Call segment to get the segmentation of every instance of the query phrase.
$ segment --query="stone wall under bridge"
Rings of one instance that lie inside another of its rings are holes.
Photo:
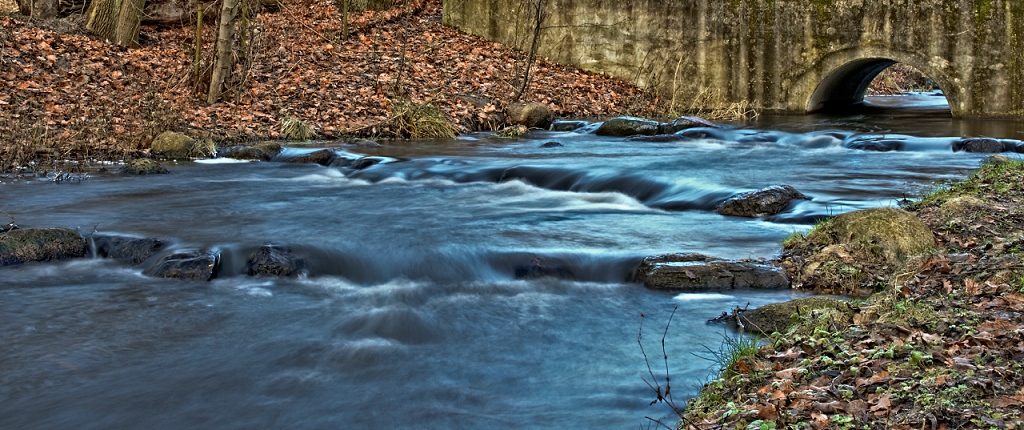
[[[528,48],[537,14],[530,6],[543,1],[544,13],[539,42],[539,54],[554,61],[621,78],[654,89],[684,108],[700,93],[719,95],[717,105],[746,100],[767,111],[802,113],[839,108],[861,101],[868,84],[881,70],[897,61],[925,72],[945,93],[955,117],[1012,117],[1024,119],[1024,0],[644,0],[622,1],[598,0],[444,0],[445,23],[504,44]]]

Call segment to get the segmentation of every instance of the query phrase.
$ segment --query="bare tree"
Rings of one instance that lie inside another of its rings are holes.
[[[207,99],[210,104],[217,102],[220,98],[223,91],[224,83],[233,66],[233,57],[235,33],[235,22],[238,15],[240,4],[238,0],[223,0],[216,50],[216,58]]]
[[[130,47],[138,47],[138,41],[139,29],[145,0],[92,0],[86,14],[87,21],[86,27],[96,35],[115,44]]]
[[[21,14],[35,18],[46,19],[56,17],[59,11],[59,0],[18,0],[19,10]]]

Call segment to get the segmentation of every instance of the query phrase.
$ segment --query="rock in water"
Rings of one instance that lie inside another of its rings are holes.
[[[661,123],[654,121],[640,118],[630,117],[616,117],[606,121],[599,127],[595,133],[600,136],[623,137],[638,135],[653,135],[658,134]]]
[[[990,138],[965,138],[954,142],[952,148],[954,152],[962,151],[972,153],[998,153],[1002,152],[1006,149],[1004,143],[998,140]]]
[[[264,142],[249,146],[235,146],[223,149],[217,154],[221,157],[243,160],[250,160],[269,161],[281,151],[282,147],[280,143],[274,142]]]
[[[142,238],[122,236],[94,234],[91,238],[94,244],[96,252],[96,257],[105,258],[112,258],[133,265],[138,265],[145,261],[160,251],[165,248],[165,243],[159,239],[153,238]]]
[[[251,276],[294,276],[299,274],[304,270],[305,266],[304,261],[295,256],[290,248],[273,245],[262,245],[249,256],[246,267],[247,274]]]
[[[701,127],[718,128],[719,126],[702,118],[689,116],[682,116],[667,124],[661,124],[659,128],[659,134],[673,134],[686,129]]]
[[[530,128],[535,128],[546,129],[551,125],[555,117],[553,112],[549,106],[541,103],[532,102],[530,103],[516,103],[509,106],[507,110],[507,118],[510,123],[514,125],[521,125]]]
[[[134,159],[126,162],[118,171],[119,174],[126,175],[166,174],[170,172],[163,165],[151,159]]]
[[[782,268],[760,263],[724,260],[700,254],[671,254],[645,258],[637,270],[635,281],[643,283],[647,288],[695,291],[743,288],[760,288],[769,289],[790,287],[790,282]]]
[[[777,214],[787,208],[794,199],[810,199],[791,186],[787,185],[775,185],[757,191],[744,193],[732,197],[724,202],[718,209],[718,213],[729,216],[750,217],[752,218]]]
[[[591,123],[586,121],[566,120],[556,120],[549,127],[551,131],[562,132],[570,132],[575,131],[584,127],[585,127]]]
[[[17,229],[0,233],[0,266],[14,265],[29,262],[63,260],[84,257],[87,252],[87,241],[75,231],[64,228],[48,228],[44,229]]]
[[[514,275],[516,279],[531,279],[543,277],[553,277],[567,279],[573,278],[574,274],[570,266],[564,262],[555,259],[539,257],[534,257],[528,264],[517,266],[514,270]]]
[[[303,163],[318,164],[324,166],[330,165],[338,156],[333,150],[327,149],[322,149],[286,158],[282,161],[289,163]]]
[[[153,266],[146,270],[145,274],[155,277],[207,281],[214,277],[220,262],[220,256],[218,252],[201,250],[190,250],[176,252],[163,257]]]

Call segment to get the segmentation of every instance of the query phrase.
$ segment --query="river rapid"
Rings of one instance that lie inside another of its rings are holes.
[[[393,142],[371,149],[317,143],[349,158],[368,157],[380,162],[362,170],[287,163],[183,163],[169,166],[173,174],[142,177],[97,174],[79,182],[9,181],[0,182],[0,209],[13,214],[22,227],[57,227],[167,239],[173,248],[207,248],[221,251],[221,272],[210,283],[154,278],[111,260],[94,259],[0,267],[0,429],[104,428],[631,428],[670,414],[641,378],[650,377],[637,340],[643,318],[643,342],[655,373],[663,378],[660,341],[670,314],[678,307],[666,337],[674,397],[681,406],[716,369],[712,357],[730,332],[704,322],[735,306],[757,306],[798,296],[790,291],[728,291],[694,294],[652,291],[628,281],[641,257],[668,252],[697,252],[729,258],[771,258],[787,234],[808,229],[816,219],[856,209],[894,205],[964,176],[988,155],[952,152],[952,143],[962,134],[1024,140],[1021,123],[964,121],[917,113],[909,116],[768,118],[703,139],[666,143],[594,136],[592,127],[572,132],[536,132],[515,141],[478,133],[450,141]],[[732,194],[787,183],[812,198],[768,219],[724,218],[713,209]],[[244,276],[242,268],[248,253],[263,243],[289,246],[306,261],[307,276],[280,279]],[[851,135],[898,135],[900,151],[878,152],[849,149]],[[558,267],[560,277],[523,277],[536,262]],[[540,147],[554,140],[562,147]]]

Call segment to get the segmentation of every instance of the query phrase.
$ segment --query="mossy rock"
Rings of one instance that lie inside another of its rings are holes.
[[[161,174],[166,174],[170,172],[162,165],[156,161],[151,159],[134,159],[126,162],[117,172],[124,175],[138,175]]]
[[[553,123],[555,116],[551,108],[545,104],[533,102],[528,103],[516,103],[509,106],[507,110],[507,117],[510,123],[514,125],[521,125],[527,128],[537,128],[546,129]]]
[[[201,139],[197,140],[183,134],[169,131],[165,131],[157,136],[152,143],[151,148],[151,152],[155,157],[165,159],[185,159],[208,158],[216,156],[217,152],[216,143],[209,139]]]
[[[12,265],[36,261],[50,261],[84,257],[87,251],[87,241],[75,231],[64,228],[50,228],[46,229],[21,229],[0,233],[0,266]]]
[[[630,117],[616,117],[606,121],[594,132],[599,136],[624,137],[639,135],[645,135],[649,136],[658,134],[661,124],[660,122],[640,118]]]
[[[195,140],[189,136],[179,133],[169,131],[165,131],[157,136],[153,141],[151,147],[152,154],[161,158],[172,159],[184,159],[188,158]]]
[[[745,331],[767,335],[776,332],[784,334],[794,330],[812,332],[815,328],[819,328],[831,331],[835,327],[842,328],[852,324],[854,311],[846,302],[834,298],[823,296],[815,296],[766,305],[738,314],[737,318]]]
[[[851,212],[839,215],[831,222],[831,229],[837,243],[857,243],[866,245],[884,257],[887,263],[895,264],[910,256],[927,252],[933,249],[935,245],[934,237],[928,226],[913,214],[898,208],[877,208]]]

